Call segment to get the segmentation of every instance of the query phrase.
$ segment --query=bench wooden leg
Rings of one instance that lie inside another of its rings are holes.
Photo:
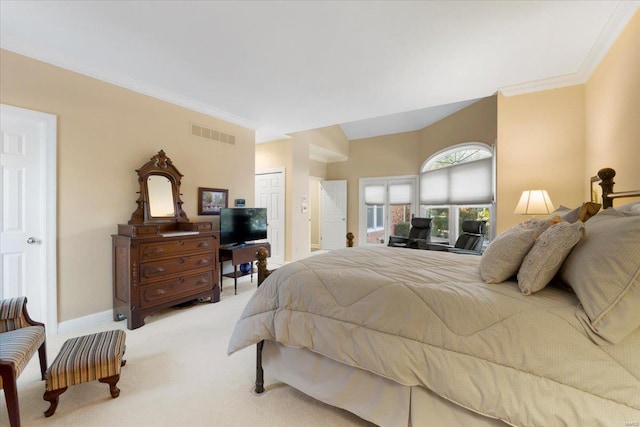
[[[49,417],[53,415],[57,408],[59,401],[59,396],[66,391],[68,387],[65,387],[60,389],[48,391],[44,393],[43,399],[50,402],[50,406],[46,412],[45,410],[45,417]]]
[[[110,391],[112,398],[116,398],[120,395],[120,390],[116,385],[119,380],[120,375],[119,374],[113,376],[99,379],[98,381],[102,383],[107,383],[110,387]]]
[[[1,376],[3,386],[9,419],[9,423],[10,427],[20,427],[20,418],[18,397],[16,375],[13,367],[13,363],[9,362],[10,363],[0,365],[0,378]]]
[[[46,347],[46,343],[43,343],[40,347],[38,351],[39,355],[40,368],[41,372],[41,379],[45,381],[45,373],[47,369],[47,360]]]

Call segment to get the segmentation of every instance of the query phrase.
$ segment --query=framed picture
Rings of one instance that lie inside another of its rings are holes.
[[[598,203],[602,203],[602,187],[598,184],[600,184],[601,180],[598,176],[593,176],[590,180],[590,184],[591,202]]]
[[[222,208],[228,208],[228,190],[224,189],[208,188],[198,187],[198,215],[219,215]]]

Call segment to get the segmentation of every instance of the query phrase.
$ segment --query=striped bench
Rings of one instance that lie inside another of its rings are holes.
[[[43,399],[50,402],[50,406],[45,413],[46,418],[53,415],[57,408],[60,395],[66,391],[69,386],[95,380],[109,384],[112,398],[118,398],[120,391],[116,385],[120,377],[120,369],[126,362],[123,358],[125,350],[125,341],[126,335],[123,330],[112,330],[69,339],[65,342],[60,352],[45,373],[46,389]]]

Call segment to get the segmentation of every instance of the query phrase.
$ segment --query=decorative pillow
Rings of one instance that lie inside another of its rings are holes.
[[[552,224],[560,221],[559,217],[555,217],[549,220],[537,219],[532,219],[511,228],[502,233],[493,240],[484,251],[479,266],[482,279],[487,283],[499,283],[504,281],[516,274],[524,258],[533,245],[536,239]]]
[[[587,328],[596,342],[617,344],[640,325],[640,216],[611,209],[607,209],[592,217],[585,225],[586,238],[577,244],[564,263],[561,269],[561,278],[572,287],[581,302],[584,312],[578,312],[578,318]]]
[[[579,209],[578,220],[585,222],[590,218],[597,214],[600,209],[602,205],[598,203],[590,202],[584,202]]]
[[[561,219],[570,223],[575,223],[576,221],[580,221],[585,222],[599,211],[602,205],[598,203],[590,202],[586,202],[577,208],[571,209],[562,205],[561,205],[555,210],[550,214],[549,218],[553,218],[555,216],[560,216]]]
[[[563,262],[571,250],[584,236],[584,222],[578,221],[572,224],[564,221],[550,227],[542,233],[522,262],[517,275],[518,285],[523,294],[530,295],[543,289],[551,280],[559,270]]]

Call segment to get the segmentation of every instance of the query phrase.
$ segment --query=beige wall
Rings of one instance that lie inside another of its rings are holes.
[[[58,243],[58,308],[59,322],[112,309],[111,235],[117,231],[117,224],[127,222],[136,207],[138,184],[136,170],[163,148],[182,174],[183,207],[191,220],[209,220],[213,217],[197,217],[197,187],[228,188],[230,199],[245,198],[251,204],[254,198],[254,131],[75,73],[3,50],[0,57],[0,102],[11,105],[53,114],[58,117]],[[231,145],[189,136],[189,122],[195,122],[235,136],[237,144]]]
[[[497,233],[499,233],[527,218],[512,214],[523,190],[532,189],[546,189],[555,206],[575,207],[584,201],[584,125],[584,85],[570,87],[510,97],[498,96],[497,187]]]
[[[421,130],[420,159],[424,162],[433,154],[448,147],[465,142],[482,142],[492,146],[496,143],[497,133],[497,96],[491,96],[480,100],[469,106]]]
[[[336,155],[347,157],[349,150],[349,142],[342,129],[339,125],[336,125],[307,131],[299,132],[292,134],[296,136],[299,140],[308,142],[310,144],[335,154]]]
[[[289,244],[286,251],[289,255],[288,260],[293,261],[306,257],[310,253],[309,216],[308,209],[305,213],[302,210],[303,196],[308,202],[309,192],[309,179],[310,173],[309,162],[309,142],[293,133],[292,146],[292,161],[291,200],[291,210],[289,213],[287,221],[290,226],[290,235],[291,239],[286,240]]]
[[[320,225],[321,187],[322,178],[311,176],[309,180],[309,208],[310,238],[310,248],[321,248],[320,229]]]
[[[358,242],[359,216],[359,178],[418,174],[423,163],[433,154],[449,146],[465,142],[482,142],[493,145],[496,139],[496,96],[491,96],[469,106],[432,125],[418,131],[354,140],[349,143],[349,158],[346,162],[328,163],[327,168],[327,179],[347,179],[348,212],[347,229],[355,234]]]
[[[640,188],[640,169],[638,161],[640,157],[640,37],[640,12],[637,12],[588,80],[587,84],[511,97],[498,96],[498,148],[497,167],[498,233],[523,220],[522,216],[513,215],[513,209],[522,190],[535,187],[547,189],[554,204],[575,207],[590,199],[589,178],[603,167],[612,167],[617,171],[615,189],[622,191]]]
[[[256,145],[255,158],[256,170],[275,168],[285,168],[286,173],[285,180],[286,213],[285,222],[285,261],[291,261],[306,257],[310,251],[310,230],[309,211],[303,213],[301,204],[304,196],[307,200],[308,205],[310,194],[309,177],[325,178],[327,173],[325,163],[310,159],[310,145],[316,145],[330,152],[329,147],[336,147],[341,150],[345,137],[338,125],[324,128],[301,132],[292,133],[290,139]],[[313,227],[320,227],[314,222]]]
[[[256,144],[255,151],[255,170],[258,171],[268,169],[280,168],[291,169],[291,140],[281,140],[266,143]]]
[[[325,180],[326,176],[327,163],[319,161],[310,160],[309,163],[309,170],[310,176],[320,178]]]
[[[585,92],[586,106],[585,112],[586,118],[585,138],[586,142],[586,168],[583,181],[587,183],[590,176],[595,175],[598,170],[604,167],[613,167],[617,172],[614,189],[621,191],[640,188],[640,10],[634,16],[618,39],[601,62],[587,83]],[[585,184],[584,191],[587,196],[589,189]]]
[[[422,162],[416,154],[419,150],[420,142],[420,132],[406,132],[406,133],[354,140],[349,143],[349,158],[346,162],[327,163],[327,179],[334,180],[347,180],[347,231],[354,233],[356,245],[358,241],[359,217],[359,179],[368,177],[404,175],[417,173]]]
[[[321,192],[321,184],[322,180],[326,179],[326,174],[327,164],[319,161],[309,160],[309,166],[310,174],[309,183],[310,187],[309,192],[309,208],[310,236],[310,244],[312,248],[321,248],[321,226],[320,222]]]

